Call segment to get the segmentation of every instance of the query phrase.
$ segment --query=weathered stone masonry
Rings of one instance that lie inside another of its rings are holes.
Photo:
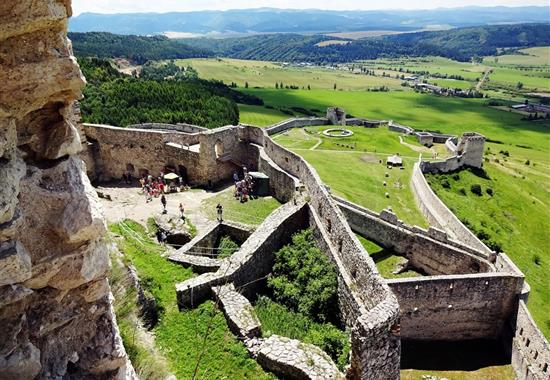
[[[86,175],[82,161],[76,156],[81,146],[78,132],[72,121],[73,102],[80,97],[84,82],[66,36],[67,19],[71,14],[70,0],[4,0],[0,5],[0,141],[0,379],[119,378],[134,377],[118,332],[110,298],[110,290],[106,275],[109,265],[107,246],[103,239],[106,228],[96,195]]]
[[[397,378],[399,372],[399,330],[403,339],[424,340],[502,339],[507,345],[516,333],[511,349],[514,367],[520,379],[543,379],[547,370],[549,346],[521,306],[527,297],[528,287],[524,285],[523,276],[505,254],[492,252],[454,216],[430,189],[418,165],[414,166],[413,187],[428,218],[436,226],[427,230],[403,224],[391,211],[377,214],[341,199],[335,202],[313,168],[299,156],[276,144],[269,136],[295,127],[313,126],[330,122],[323,118],[292,119],[264,129],[249,126],[225,127],[200,133],[174,132],[173,128],[155,125],[123,132],[121,129],[103,126],[84,126],[99,153],[98,157],[108,158],[106,174],[121,175],[126,165],[118,165],[114,141],[128,147],[128,141],[140,140],[148,150],[147,140],[159,141],[157,156],[151,155],[143,168],[154,168],[150,157],[170,157],[174,165],[182,164],[190,168],[190,180],[205,185],[209,177],[221,182],[242,165],[265,172],[270,178],[270,192],[283,202],[308,197],[307,207],[290,203],[269,218],[245,242],[229,261],[198,255],[193,251],[204,245],[208,248],[216,228],[175,253],[170,259],[196,268],[202,268],[206,273],[176,286],[180,307],[193,307],[206,298],[215,297],[220,286],[231,284],[246,296],[253,296],[254,286],[242,286],[268,274],[273,263],[273,254],[293,232],[308,226],[313,228],[317,243],[338,267],[340,313],[347,326],[352,328],[352,360],[347,376],[360,378]],[[352,230],[406,256],[413,265],[431,276],[413,279],[383,281],[370,258],[353,234]],[[445,146],[456,155],[443,162],[422,163],[423,167],[435,170],[454,170],[462,166],[479,166],[483,152],[483,136],[465,133],[462,139],[449,138]],[[266,341],[257,338],[245,338],[245,345],[264,366],[290,376],[302,364],[295,362],[296,367],[276,355],[262,362],[259,355]],[[193,159],[184,154],[172,156],[166,147],[184,145],[172,141],[188,141],[194,154]],[[247,326],[232,309],[224,311],[233,326]],[[399,314],[395,295],[401,306]],[[95,140],[102,133],[108,134]]]

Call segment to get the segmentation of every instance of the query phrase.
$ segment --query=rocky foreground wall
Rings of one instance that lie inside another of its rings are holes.
[[[106,226],[95,194],[86,175],[83,163],[76,155],[82,146],[73,122],[72,103],[80,97],[84,82],[66,35],[68,18],[71,14],[70,0],[3,0],[0,4],[0,300],[0,379],[67,378],[124,378],[133,376],[118,332],[110,298],[110,289],[106,277],[109,266],[109,256],[104,237]]]

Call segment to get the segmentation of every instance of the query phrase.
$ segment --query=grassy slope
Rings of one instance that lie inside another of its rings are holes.
[[[445,371],[423,370],[415,370],[409,369],[401,371],[401,380],[425,380],[427,376],[433,376],[438,379],[443,378],[451,380],[511,380],[516,378],[513,370],[510,365],[505,365],[503,366],[495,366],[483,368],[475,371]]]
[[[459,181],[454,180],[452,176],[429,176],[429,182],[437,193],[459,218],[467,220],[475,230],[482,230],[489,234],[494,240],[501,244],[503,249],[525,274],[531,288],[528,306],[534,318],[546,336],[550,336],[550,265],[549,247],[547,239],[549,233],[547,211],[550,207],[549,194],[550,167],[547,154],[520,148],[510,149],[510,156],[505,163],[501,154],[497,154],[500,163],[493,162],[486,163],[485,167],[490,179],[480,178],[469,172],[461,172]],[[474,195],[470,190],[471,184],[481,184],[483,191],[483,196]],[[525,160],[518,158],[521,150],[531,157],[529,166],[525,165]],[[445,179],[451,184],[450,190],[443,188],[440,183]],[[499,145],[490,144],[491,151],[498,152]],[[485,190],[490,187],[494,192],[493,196],[488,195]],[[461,187],[466,190],[466,197],[460,193]]]
[[[126,228],[120,224],[111,225],[110,229],[114,233],[126,238],[118,242],[120,249],[136,268],[142,281],[148,284],[148,288],[164,311],[159,323],[154,329],[157,344],[168,361],[171,369],[179,379],[190,379],[205,339],[207,327],[211,323],[211,329],[206,342],[206,350],[199,367],[198,378],[243,378],[268,379],[273,377],[263,371],[254,359],[250,358],[245,348],[232,334],[228,328],[222,313],[216,309],[213,301],[207,301],[195,309],[182,312],[178,310],[174,285],[193,276],[192,271],[170,262],[161,256],[162,250],[148,238],[143,227],[137,223],[126,220]]]
[[[213,197],[207,199],[203,201],[202,205],[207,215],[211,220],[215,220],[217,216],[216,204],[220,203],[223,207],[223,219],[252,225],[260,225],[266,217],[281,204],[274,197],[261,197],[257,199],[250,200],[244,203],[240,203],[234,196],[234,189],[232,187],[227,190]]]
[[[492,56],[484,57],[484,63],[491,65],[495,64],[514,65],[550,65],[550,47],[546,46],[547,47],[537,47],[519,50],[526,55],[516,54],[504,55],[496,57]],[[495,63],[495,58],[498,60]]]
[[[244,87],[247,81],[250,87],[258,87],[275,88],[275,83],[282,83],[286,85],[295,85],[301,88],[310,85],[311,89],[332,89],[336,82],[338,88],[345,90],[364,90],[368,88],[384,86],[392,88],[400,88],[401,81],[394,78],[385,78],[354,74],[348,71],[327,69],[316,67],[285,67],[269,62],[228,59],[200,59],[176,60],[177,64],[183,66],[191,66],[197,70],[201,78],[221,80],[228,84],[234,81],[240,87]]]

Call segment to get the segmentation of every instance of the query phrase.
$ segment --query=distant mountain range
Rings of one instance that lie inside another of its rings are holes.
[[[152,35],[171,32],[175,35],[222,36],[248,34],[275,33],[321,33],[383,30],[398,31],[409,31],[427,29],[440,29],[481,25],[535,22],[547,23],[550,18],[550,7],[472,7],[425,10],[352,11],[308,10],[292,10],[267,8],[221,11],[200,11],[194,12],[107,14],[85,13],[70,19],[69,31],[76,32],[102,31],[119,34]]]

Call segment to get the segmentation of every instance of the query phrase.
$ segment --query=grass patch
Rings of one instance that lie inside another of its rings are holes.
[[[217,195],[207,199],[202,202],[202,206],[205,211],[208,218],[215,221],[217,217],[216,205],[220,203],[223,207],[223,219],[252,225],[260,225],[270,213],[281,205],[274,197],[261,197],[254,199],[250,199],[246,202],[242,203],[234,197],[234,188],[230,187]]]
[[[110,226],[110,231],[123,238],[117,240],[117,244],[126,257],[136,268],[140,276],[163,309],[159,324],[153,329],[156,339],[156,343],[162,353],[167,359],[170,369],[178,378],[187,379],[192,378],[198,358],[204,346],[205,351],[197,371],[197,378],[244,378],[265,379],[274,378],[269,374],[264,372],[254,359],[250,358],[245,348],[229,331],[223,314],[215,308],[214,302],[208,301],[191,310],[180,312],[176,304],[175,283],[183,281],[193,276],[192,271],[170,262],[161,256],[163,249],[152,241],[147,235],[144,227],[133,221],[127,220]],[[208,337],[204,338],[208,330]]]
[[[319,347],[329,354],[333,360],[341,370],[348,364],[348,359],[350,351],[350,334],[341,330],[329,323],[317,323],[299,313],[291,311],[286,307],[276,302],[267,297],[261,296],[255,304],[254,309],[262,325],[263,335],[267,337],[274,334],[300,340],[303,342],[313,344]]]
[[[367,239],[359,235],[356,235],[361,244],[362,244],[374,261],[382,277],[388,279],[417,277],[422,276],[422,274],[411,269],[395,274],[394,271],[407,262],[407,260],[404,256],[396,255],[393,251],[386,249]]]
[[[402,380],[426,380],[426,376],[433,376],[437,379],[444,378],[452,380],[512,380],[516,379],[515,374],[511,365],[502,365],[500,366],[492,366],[473,371],[444,371],[422,370],[411,369],[403,370],[400,372]]]

